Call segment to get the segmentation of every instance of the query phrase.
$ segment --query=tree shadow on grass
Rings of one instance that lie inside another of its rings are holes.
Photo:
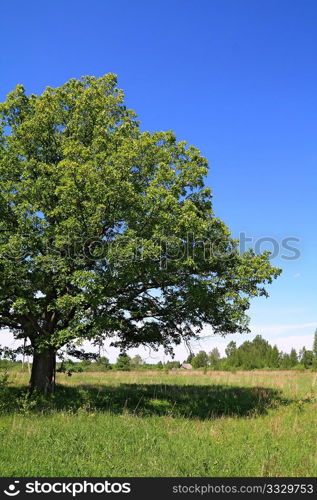
[[[249,417],[264,414],[271,408],[289,404],[290,400],[283,398],[281,392],[272,388],[258,387],[238,387],[222,385],[204,385],[132,384],[124,383],[116,386],[104,385],[98,387],[90,385],[85,385],[73,387],[58,385],[54,394],[48,397],[34,395],[30,400],[18,394],[18,388],[8,388],[10,401],[17,401],[16,412],[22,400],[22,410],[46,412],[57,411],[67,411],[75,413],[79,411],[94,412],[106,412],[117,415],[124,414],[130,414],[143,417],[152,416],[169,416],[203,420],[222,417]]]

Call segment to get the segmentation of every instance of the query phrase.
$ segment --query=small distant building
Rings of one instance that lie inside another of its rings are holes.
[[[182,365],[181,363],[180,369],[191,370],[193,368],[191,364],[189,363],[183,363]]]

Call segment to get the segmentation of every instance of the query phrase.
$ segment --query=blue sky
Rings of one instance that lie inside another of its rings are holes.
[[[271,237],[280,245],[283,238],[294,237],[301,256],[293,261],[275,257],[274,264],[283,268],[283,274],[270,288],[270,299],[254,299],[250,312],[253,335],[258,332],[287,351],[291,341],[297,347],[304,345],[310,347],[317,322],[316,218],[317,108],[317,4],[315,0],[165,0],[156,3],[143,0],[112,2],[107,0],[42,2],[38,0],[9,2],[5,0],[1,6],[2,34],[0,100],[18,83],[24,84],[28,92],[40,93],[46,85],[58,86],[70,78],[90,74],[98,76],[108,72],[118,73],[119,84],[125,91],[128,106],[136,110],[143,129],[154,130],[174,129],[179,139],[184,139],[198,147],[211,163],[207,183],[214,192],[214,210],[229,226],[236,237],[242,232],[255,241],[261,238]],[[209,338],[194,346],[208,349],[217,344],[222,348],[222,340]],[[246,338],[237,335],[226,339],[240,342]]]

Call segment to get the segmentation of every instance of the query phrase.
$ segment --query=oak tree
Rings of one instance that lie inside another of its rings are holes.
[[[173,132],[142,132],[134,112],[125,107],[123,93],[117,86],[116,75],[108,74],[101,78],[88,76],[71,80],[57,88],[48,88],[40,95],[28,95],[20,84],[0,106],[1,121],[0,144],[0,328],[10,329],[18,339],[26,339],[34,353],[30,389],[52,391],[57,350],[73,341],[109,338],[124,351],[140,345],[163,346],[169,352],[173,345],[198,335],[205,325],[210,325],[216,335],[248,331],[247,311],[251,297],[267,294],[264,286],[280,273],[269,263],[268,254],[255,255],[251,250],[240,255],[237,241],[232,238],[226,225],[213,214],[211,191],[204,184],[208,163],[197,149],[177,140]]]

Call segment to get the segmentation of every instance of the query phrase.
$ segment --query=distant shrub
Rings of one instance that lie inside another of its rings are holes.
[[[70,376],[74,373],[80,373],[84,371],[82,364],[83,363],[76,363],[70,360],[65,360],[67,361],[62,361],[57,368],[56,372],[61,373],[65,373],[69,376]]]
[[[167,363],[166,361],[165,367],[170,370],[172,369],[179,368],[180,366],[180,362],[176,361],[168,361]]]
[[[305,371],[305,367],[301,364],[297,364],[296,366],[292,368],[292,370],[300,372],[304,372]]]
[[[10,397],[8,389],[9,381],[9,375],[7,371],[2,372],[4,373],[0,373],[0,411],[4,411],[9,405],[10,407]]]
[[[130,371],[131,369],[131,359],[128,355],[124,354],[120,354],[117,359],[117,361],[115,365],[115,369],[121,371]]]

